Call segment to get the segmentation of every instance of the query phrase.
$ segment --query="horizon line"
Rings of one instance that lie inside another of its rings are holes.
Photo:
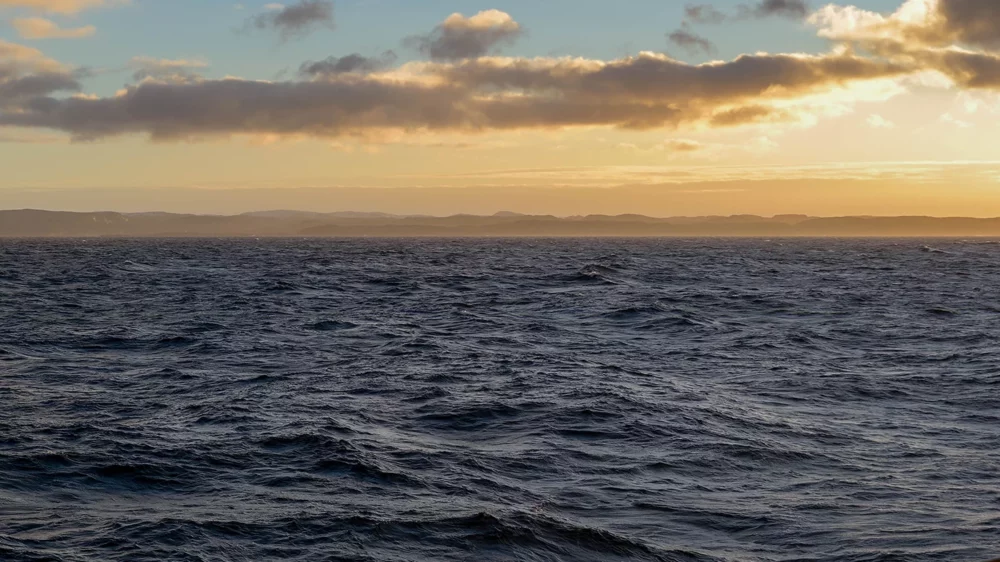
[[[154,215],[190,216],[205,217],[226,217],[257,216],[261,218],[290,218],[274,216],[279,213],[308,216],[329,216],[335,218],[348,218],[339,215],[358,215],[353,218],[430,218],[443,219],[457,217],[496,218],[547,218],[566,219],[595,217],[610,218],[632,217],[662,220],[679,219],[726,218],[757,218],[769,220],[781,218],[824,219],[843,219],[847,218],[866,219],[955,219],[978,220],[1000,220],[1000,215],[990,216],[907,214],[852,214],[820,215],[805,213],[787,213],[765,214],[749,213],[715,214],[647,215],[639,213],[626,213],[608,214],[596,213],[565,215],[525,213],[515,211],[501,210],[488,214],[467,213],[435,214],[419,213],[405,214],[374,210],[309,211],[305,210],[272,208],[233,213],[206,213],[153,210],[137,211],[119,211],[107,209],[82,211],[24,207],[20,208],[0,208],[0,213],[25,212],[79,214]]]

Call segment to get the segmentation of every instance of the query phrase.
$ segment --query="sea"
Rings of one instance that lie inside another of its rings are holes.
[[[374,561],[981,562],[1000,556],[1000,245],[990,240],[842,239],[6,239],[0,250],[0,561]]]

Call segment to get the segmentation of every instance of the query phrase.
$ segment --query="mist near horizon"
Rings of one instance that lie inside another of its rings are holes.
[[[829,237],[1000,237],[1000,218],[984,219],[953,217],[811,217],[807,215],[778,215],[771,217],[748,215],[655,218],[637,214],[558,217],[550,215],[527,215],[504,210],[487,216],[461,214],[443,217],[359,212],[324,213],[281,210],[246,213],[238,215],[203,215],[162,213],[82,213],[33,210],[0,211],[0,237],[11,238],[177,238],[181,237],[226,238],[294,237],[304,238],[416,238],[615,237],[768,237],[791,238]]]
[[[756,215],[760,216],[803,215],[822,217],[857,216],[922,216],[991,218],[1000,216],[1000,191],[970,184],[959,178],[954,189],[944,180],[926,183],[845,179],[771,180],[738,180],[673,184],[590,186],[415,187],[155,188],[22,188],[0,189],[0,209],[34,209],[54,211],[231,215],[278,210],[325,213],[358,212],[410,215],[449,216],[458,214],[489,215],[504,211],[530,215],[576,216],[636,214],[655,217]]]

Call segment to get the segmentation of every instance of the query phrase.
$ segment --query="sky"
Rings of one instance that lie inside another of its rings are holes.
[[[1000,216],[1000,11],[995,0],[863,0],[830,4],[800,0],[490,0],[288,0],[284,3],[212,0],[0,0],[0,208],[231,213],[270,209],[441,214],[511,211],[562,215],[636,213],[660,216],[755,213]]]

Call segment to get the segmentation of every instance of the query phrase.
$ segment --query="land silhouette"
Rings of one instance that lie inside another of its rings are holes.
[[[231,215],[203,215],[166,213],[66,212],[25,209],[0,211],[0,237],[533,237],[643,237],[955,237],[1000,237],[1000,218],[906,216],[892,217],[869,216],[815,217],[804,215],[780,215],[772,217],[749,215],[656,218],[640,215],[597,215],[562,217],[547,215],[526,215],[503,211],[493,215],[411,216],[358,212],[318,213],[295,211],[268,211]]]

